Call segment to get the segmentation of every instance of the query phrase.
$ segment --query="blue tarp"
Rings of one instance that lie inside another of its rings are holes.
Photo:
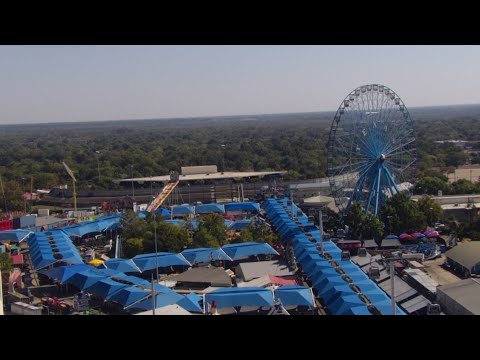
[[[125,307],[135,302],[140,300],[149,295],[152,292],[141,287],[133,286],[123,288],[111,296],[109,299],[111,301],[117,302]]]
[[[141,271],[151,270],[156,268],[158,262],[158,267],[166,267],[178,265],[188,266],[192,266],[182,254],[168,253],[164,253],[158,253],[157,261],[156,258],[155,253],[138,255],[132,259]]]
[[[62,283],[63,283],[70,278],[79,272],[81,272],[93,268],[89,265],[83,264],[76,264],[76,265],[56,267],[52,269],[44,270],[39,271],[39,273],[43,274],[52,279],[56,279]]]
[[[34,235],[34,233],[30,231],[26,230],[6,230],[0,232],[0,242],[4,241],[17,242],[21,242],[26,240],[30,237]]]
[[[186,310],[190,312],[194,312],[201,313],[204,311],[200,305],[200,301],[203,300],[201,297],[194,293],[190,293],[177,302],[177,304]]]
[[[181,253],[191,264],[198,263],[208,263],[213,260],[223,260],[234,261],[220,248],[197,248],[195,249],[189,249],[185,250]]]
[[[209,213],[225,213],[225,210],[224,205],[216,203],[212,203],[208,204],[203,204],[195,206],[195,212],[196,214]]]
[[[293,306],[297,305],[314,306],[314,302],[312,294],[310,288],[308,288],[296,285],[285,285],[275,290],[275,298],[280,300],[284,306]]]
[[[138,267],[133,261],[132,259],[109,259],[102,264],[97,267],[99,269],[106,268],[115,270],[126,273],[129,272],[133,272],[140,273],[141,271]]]
[[[234,260],[242,259],[243,258],[247,258],[253,255],[268,254],[279,255],[270,245],[266,243],[247,242],[245,243],[234,244],[224,245],[222,248],[224,252]]]
[[[228,288],[216,290],[205,295],[205,301],[210,304],[215,301],[218,308],[244,306],[266,306],[264,307],[272,306],[274,302],[272,291],[267,289],[252,287],[244,287],[242,288]]]
[[[234,203],[230,203],[224,204],[225,213],[226,212],[249,211],[250,212],[258,212],[260,211],[260,207],[258,203],[252,202],[236,202]]]
[[[97,281],[94,284],[84,289],[88,292],[94,294],[105,300],[116,292],[123,288],[129,287],[128,285],[115,281],[109,278],[108,278]]]
[[[244,228],[249,226],[252,222],[252,220],[240,220],[232,223],[228,226],[228,230],[231,230],[240,231]]]

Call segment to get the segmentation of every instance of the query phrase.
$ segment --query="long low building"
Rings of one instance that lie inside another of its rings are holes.
[[[238,180],[248,178],[261,178],[267,176],[280,176],[286,173],[286,171],[270,171],[266,172],[217,172],[211,173],[191,174],[179,175],[179,182],[188,182],[206,180],[222,180],[231,179]],[[140,184],[150,182],[166,182],[170,181],[170,175],[166,175],[162,176],[158,176],[144,177],[124,179],[119,179],[115,182],[124,183],[129,183],[136,182]]]

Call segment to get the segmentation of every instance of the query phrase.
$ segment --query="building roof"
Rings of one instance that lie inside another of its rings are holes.
[[[211,286],[224,287],[228,287],[232,285],[231,279],[230,278],[223,268],[211,267],[199,267],[195,268],[192,268],[182,273],[170,278],[173,280],[179,282],[200,283],[211,284]]]
[[[42,217],[38,216],[36,219],[36,223],[35,226],[37,227],[42,226],[46,226],[55,224],[59,223],[63,223],[67,222],[71,220],[76,220],[73,218],[60,218],[53,216],[46,216]]]
[[[226,179],[235,178],[258,177],[262,177],[268,175],[281,175],[287,172],[285,171],[271,171],[269,172],[227,172],[221,173],[221,172],[206,174],[202,174],[180,175],[179,180],[180,181],[211,180]],[[144,177],[138,178],[120,179],[117,181],[122,182],[163,182],[170,181],[170,175],[165,175],[163,176]]]
[[[437,291],[442,292],[462,306],[473,314],[476,315],[480,315],[480,283],[475,279],[471,278],[456,282],[451,284],[439,286]]]
[[[287,265],[283,264],[278,261],[259,261],[257,262],[250,262],[242,263],[237,266],[237,274],[241,273],[244,281],[249,281],[253,279],[262,277],[266,275],[281,276],[289,276],[294,275],[294,272],[289,269]]]
[[[437,288],[439,284],[434,280],[427,274],[421,270],[419,269],[405,269],[404,272],[409,275],[412,279],[418,283],[433,294],[435,294]]]
[[[464,243],[460,243],[456,246],[446,252],[446,257],[463,266],[468,269],[470,269],[480,262],[480,242],[468,242]]]

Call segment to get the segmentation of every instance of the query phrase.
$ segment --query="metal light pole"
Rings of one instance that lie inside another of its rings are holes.
[[[390,264],[390,271],[391,285],[391,289],[392,295],[391,293],[392,311],[392,315],[396,315],[396,308],[395,289],[395,281],[394,266],[394,262],[395,261],[391,260],[389,266]]]
[[[156,213],[154,209],[153,215],[154,223],[154,239],[155,251],[156,269],[156,278],[158,284],[159,275],[158,264],[158,257],[157,238]]]
[[[189,200],[188,202],[190,206],[191,203],[191,186],[189,182],[188,185],[187,183],[188,189]]]

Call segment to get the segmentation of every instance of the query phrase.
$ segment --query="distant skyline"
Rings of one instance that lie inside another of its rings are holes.
[[[0,46],[0,124],[93,121],[216,116],[335,111],[348,93],[360,85],[376,83],[388,86],[400,96],[408,108],[428,106],[480,104],[480,94],[477,90],[480,78],[480,46],[258,46]]]

